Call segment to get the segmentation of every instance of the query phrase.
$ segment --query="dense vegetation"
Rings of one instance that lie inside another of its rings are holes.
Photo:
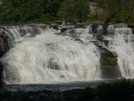
[[[0,22],[1,24],[8,23],[24,23],[35,22],[50,23],[50,21],[64,19],[65,21],[74,22],[74,23],[78,22],[82,22],[88,20],[96,20],[100,19],[103,20],[107,18],[108,19],[117,19],[120,21],[129,22],[134,20],[134,0],[4,0],[0,0],[1,4],[0,5]],[[103,9],[103,13],[99,14],[99,13],[92,15],[94,14],[90,14],[89,3],[89,1],[92,2],[96,2],[98,5],[98,7]]]
[[[1,0],[2,3],[0,5],[0,23],[20,23],[37,22],[45,22],[47,23],[52,20],[56,20],[57,18],[57,12],[59,8],[60,1],[63,1],[61,0]]]
[[[103,8],[104,12],[101,16],[100,18],[104,19],[106,18],[111,19],[113,18],[123,22],[127,22],[134,21],[134,0],[96,0],[94,1],[98,2],[100,8]]]

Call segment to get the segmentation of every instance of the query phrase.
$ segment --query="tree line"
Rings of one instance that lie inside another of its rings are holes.
[[[97,3],[98,1],[99,7],[100,7],[104,9],[104,13],[102,14],[102,18],[110,18],[108,19],[114,18],[122,22],[129,22],[134,21],[134,0],[96,0]]]
[[[10,23],[28,23],[33,22],[50,23],[50,21],[59,20],[64,20],[67,22],[77,23],[78,22],[83,22],[89,20],[97,20],[110,19],[114,18],[120,20],[118,21],[127,22],[134,21],[134,0],[0,0],[0,22],[1,24]],[[103,13],[99,14],[99,13],[94,14],[90,14],[91,9],[89,7],[89,2],[96,2],[97,4],[98,9],[103,9]]]
[[[57,14],[58,8],[59,10],[60,2],[63,0],[1,0],[0,9],[0,23],[21,23],[38,22],[42,22],[49,23],[49,21],[54,20],[56,20],[58,18]]]

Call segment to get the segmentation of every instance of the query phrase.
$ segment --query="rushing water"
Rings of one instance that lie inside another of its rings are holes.
[[[47,28],[44,29],[36,27],[20,26],[6,26],[3,28],[7,29],[6,33],[9,37],[8,41],[10,48],[9,52],[8,52],[1,58],[1,62],[5,64],[3,72],[3,80],[10,84],[50,84],[76,82],[82,82],[87,81],[87,82],[99,80],[103,80],[101,75],[100,64],[100,51],[98,47],[95,43],[96,41],[100,45],[111,51],[115,51],[118,55],[118,63],[120,71],[122,76],[128,78],[134,78],[134,68],[133,70],[134,62],[134,48],[133,41],[134,37],[130,28],[128,28],[126,24],[117,24],[113,25],[109,25],[107,29],[108,35],[103,35],[104,39],[109,42],[106,44],[94,38],[94,34],[92,30],[92,26],[90,25],[86,28],[75,28],[69,29],[63,32],[62,33],[60,29],[58,30]],[[104,33],[102,26],[103,25],[99,25],[97,29],[98,34]]]

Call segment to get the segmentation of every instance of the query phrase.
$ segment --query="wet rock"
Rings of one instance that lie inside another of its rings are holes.
[[[61,32],[63,32],[67,31],[67,28],[63,28],[62,27]]]
[[[75,25],[75,28],[87,28],[89,25],[90,24],[84,23],[79,23]]]
[[[54,28],[54,29],[58,30],[58,24],[51,24],[50,28]]]
[[[92,27],[92,31],[93,33],[97,33],[98,24],[94,24],[90,27]]]
[[[121,75],[119,71],[119,67],[117,63],[118,59],[117,58],[118,56],[116,52],[112,52],[108,50],[105,50],[105,51],[101,53],[101,56],[100,61],[101,65],[102,77],[107,79],[111,78],[109,79],[114,79],[120,77],[121,77]]]
[[[4,55],[9,49],[7,41],[8,36],[6,34],[0,33],[0,57]]]
[[[103,58],[110,57],[116,57],[117,59],[118,56],[116,52],[114,51],[110,51],[107,49],[105,49],[105,51],[101,53],[101,57]]]
[[[0,32],[0,57],[2,57],[9,49],[7,41],[8,37],[4,32]],[[3,82],[5,81],[2,81],[2,75],[3,69],[3,65],[4,64],[0,63],[0,86],[6,83]]]
[[[128,27],[132,29],[134,35],[134,22],[130,22],[132,23],[128,23]]]
[[[93,34],[96,35],[97,33],[98,36],[102,35],[108,35],[108,30],[107,29],[109,25],[110,24],[105,23],[103,24],[92,24],[91,26]],[[101,25],[101,29],[100,27]],[[101,36],[101,37],[102,37],[103,36]]]
[[[3,66],[1,62],[0,64],[0,84],[1,86],[4,82],[2,81],[3,73],[2,75],[3,70]]]
[[[107,29],[109,25],[106,23],[104,24],[103,25],[103,33],[101,34],[106,35],[108,34]]]
[[[112,25],[114,26],[112,27],[117,28],[127,28],[129,26],[125,23],[116,23]]]
[[[54,58],[50,58],[49,61],[48,68],[56,70],[59,70],[60,68],[56,61],[58,61]]]
[[[96,34],[96,39],[100,41],[103,41],[104,38],[103,35],[98,34],[97,36]]]
[[[77,38],[73,41],[78,41],[78,42],[82,43],[84,42],[80,39],[77,39]]]

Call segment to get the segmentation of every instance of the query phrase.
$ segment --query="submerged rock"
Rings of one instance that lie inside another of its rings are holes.
[[[48,68],[56,70],[59,70],[60,68],[58,64],[57,63],[55,58],[50,58],[49,61]]]
[[[97,36],[96,34],[96,39],[100,41],[103,41],[104,38],[103,35],[98,34]]]

